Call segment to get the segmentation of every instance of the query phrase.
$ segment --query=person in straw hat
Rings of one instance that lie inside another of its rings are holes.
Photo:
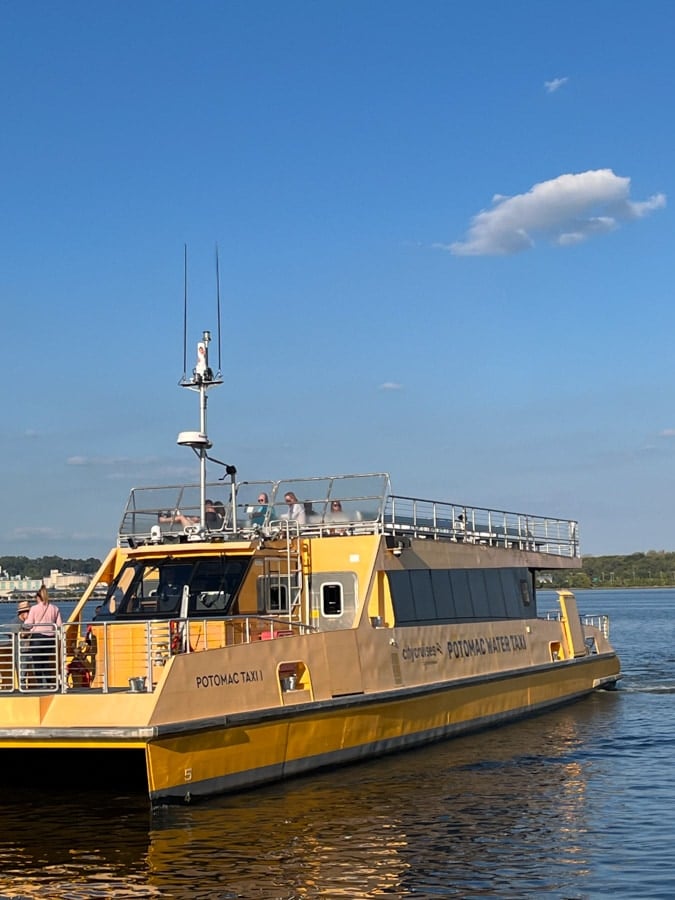
[[[16,612],[17,614],[13,624],[23,626],[24,623],[30,609],[30,602],[27,600],[23,600],[18,603]]]
[[[14,635],[20,636],[24,629],[24,623],[30,609],[30,601],[24,600],[18,603],[15,617],[8,625],[6,629],[0,636],[0,685],[4,689],[13,684],[14,678],[13,674],[15,653],[18,649],[15,643]],[[26,680],[24,677],[24,685]]]

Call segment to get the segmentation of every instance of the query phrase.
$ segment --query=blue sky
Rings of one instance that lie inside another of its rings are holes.
[[[674,8],[670,2],[418,2],[394,0],[198,2],[5,2],[0,3],[2,227],[0,280],[3,347],[0,554],[102,556],[112,544],[130,487],[197,479],[192,453],[175,445],[178,431],[199,426],[195,395],[176,386],[183,371],[183,247],[189,246],[189,357],[203,329],[216,330],[214,247],[220,254],[224,386],[210,394],[209,429],[216,457],[235,464],[245,480],[388,470],[397,493],[514,511],[580,519],[583,551],[589,555],[675,548],[671,519],[675,450],[672,180],[675,143],[672,110]]]

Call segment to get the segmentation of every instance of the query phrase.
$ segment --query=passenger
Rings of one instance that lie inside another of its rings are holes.
[[[225,518],[225,506],[219,501],[215,502],[207,498],[205,501],[205,522],[207,529],[213,531],[222,529]],[[158,521],[160,524],[179,525],[185,528],[196,525],[200,523],[200,516],[192,515],[185,515],[178,509],[172,511],[160,512],[158,516]]]
[[[250,507],[250,521],[252,525],[257,525],[262,526],[267,518],[271,519],[275,518],[275,513],[274,508],[269,506],[269,498],[267,492],[260,492],[257,499],[258,507]]]
[[[180,509],[176,509],[173,511],[165,511],[158,513],[158,524],[167,524],[172,526],[176,524],[185,527],[199,523],[200,520],[198,516],[186,516],[181,513]]]
[[[225,523],[226,515],[226,511],[225,507],[223,503],[219,501],[215,501],[213,505],[214,506],[214,510],[218,524],[217,526],[219,530],[222,529]]]
[[[303,525],[306,524],[306,517],[305,506],[299,502],[297,496],[292,492],[290,491],[285,494],[285,501],[289,507],[289,511],[286,518],[297,521],[298,523]]]
[[[17,609],[17,614],[12,623],[12,630],[17,631],[23,630],[25,621],[31,607],[30,602],[25,600],[19,602]]]
[[[327,523],[349,523],[349,516],[343,511],[341,501],[337,500],[331,500],[330,507],[324,518]],[[329,533],[332,534],[344,534],[346,530],[343,527],[338,529],[331,529]]]
[[[330,510],[327,515],[328,521],[344,523],[349,522],[349,518],[343,510],[341,501],[337,500],[332,500],[330,506]]]
[[[455,521],[455,531],[457,532],[455,536],[457,541],[460,542],[464,541],[465,537],[466,527],[466,523],[464,514],[460,513],[457,517]]]
[[[30,608],[30,602],[22,599],[17,606],[16,616],[8,626],[7,630],[0,635],[0,684],[4,686],[6,681],[10,686],[13,682],[13,667],[15,656],[19,648],[13,645],[15,640],[19,639],[24,640],[27,636],[23,625]],[[22,656],[22,682],[25,686],[28,673],[28,666]]]
[[[57,627],[62,625],[62,619],[58,607],[51,603],[47,589],[44,584],[36,594],[36,604],[29,609],[23,626],[30,631],[29,642],[29,652],[30,662],[37,687],[48,689],[55,689],[57,681],[57,642],[58,634]]]
[[[220,501],[216,502],[206,498],[205,503],[205,517],[206,525],[209,530],[218,530],[222,529],[225,518],[225,510],[224,506]],[[199,518],[195,521],[199,522]]]

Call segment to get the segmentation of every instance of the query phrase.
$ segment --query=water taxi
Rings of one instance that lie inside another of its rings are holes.
[[[178,434],[178,443],[194,451],[200,474],[194,484],[133,488],[123,513],[116,543],[68,619],[35,648],[30,635],[16,626],[0,626],[0,757],[58,752],[82,771],[104,750],[115,754],[123,771],[141,773],[152,805],[201,798],[409,748],[532,715],[616,684],[621,671],[604,616],[580,617],[573,593],[560,590],[558,608],[544,617],[537,609],[537,573],[581,566],[577,522],[397,495],[385,473],[242,482],[233,466],[226,466],[222,478],[209,479],[206,466],[216,466],[206,428],[206,392],[222,382],[208,365],[209,332],[204,332],[197,349],[197,365],[181,384],[200,395],[200,428]]]

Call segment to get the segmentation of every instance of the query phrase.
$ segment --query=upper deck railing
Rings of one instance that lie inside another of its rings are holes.
[[[200,486],[196,484],[138,488],[132,489],[119,529],[118,544],[131,546],[172,541],[249,539],[258,534],[269,536],[282,532],[312,536],[379,533],[430,540],[462,542],[538,551],[545,554],[574,558],[580,556],[577,521],[396,495],[391,493],[389,476],[383,473],[363,475],[343,475],[318,478],[237,483],[234,507],[231,490],[221,482],[207,483],[206,531],[202,532],[199,520]]]
[[[514,548],[575,558],[580,555],[578,539],[578,525],[576,521],[462,505],[458,504],[391,495],[387,500],[384,516],[384,530],[404,534],[408,532],[417,537]]]

